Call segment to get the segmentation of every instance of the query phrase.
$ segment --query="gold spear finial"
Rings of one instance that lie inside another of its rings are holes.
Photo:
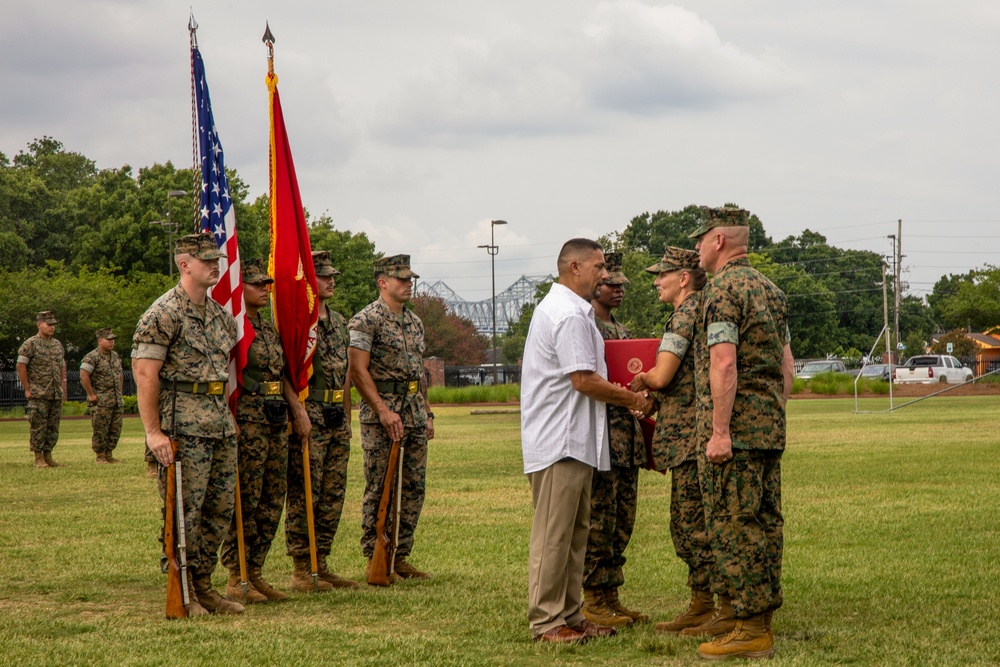
[[[276,40],[270,30],[268,22],[265,23],[265,32],[262,38],[262,40],[266,45],[268,49],[268,64],[269,74],[273,75],[274,72],[273,67],[273,45]]]

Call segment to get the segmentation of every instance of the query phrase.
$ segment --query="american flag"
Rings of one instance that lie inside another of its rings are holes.
[[[214,120],[203,62],[198,47],[192,47],[192,54],[198,141],[201,165],[200,223],[202,231],[211,233],[219,247],[228,256],[219,260],[220,280],[210,291],[210,296],[235,317],[238,329],[237,342],[231,353],[229,381],[227,395],[230,406],[234,413],[243,370],[247,363],[247,354],[255,334],[248,320],[244,303],[235,215],[224,165],[223,151]]]

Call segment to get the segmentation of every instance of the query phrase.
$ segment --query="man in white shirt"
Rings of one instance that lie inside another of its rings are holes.
[[[573,239],[565,243],[558,257],[559,280],[534,310],[524,350],[521,387],[523,467],[532,487],[534,513],[529,550],[529,628],[534,640],[557,643],[581,643],[592,637],[615,634],[615,629],[589,623],[580,612],[584,562],[589,526],[591,478],[594,469],[609,470],[610,458],[605,403],[621,405],[644,415],[653,408],[649,398],[608,382],[603,340],[595,324],[591,301],[599,284],[608,277],[602,247],[590,239]]]

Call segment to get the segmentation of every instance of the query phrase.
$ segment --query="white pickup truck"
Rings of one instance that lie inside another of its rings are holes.
[[[895,384],[916,383],[930,384],[938,382],[945,383],[961,383],[973,379],[974,373],[970,368],[964,367],[958,359],[949,355],[918,355],[910,357],[903,365],[895,367],[894,376]]]

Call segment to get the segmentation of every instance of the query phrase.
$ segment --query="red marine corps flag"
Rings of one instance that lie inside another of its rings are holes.
[[[225,256],[219,259],[220,280],[210,291],[211,297],[224,307],[236,320],[238,331],[236,344],[231,353],[229,381],[227,396],[231,410],[235,414],[243,370],[247,364],[247,355],[255,334],[248,320],[244,301],[235,214],[224,165],[223,150],[215,124],[203,62],[197,43],[196,34],[197,25],[192,15],[189,24],[191,43],[193,120],[200,164],[196,166],[195,172],[200,174],[200,229],[211,234]]]
[[[274,281],[272,288],[272,309],[273,317],[286,357],[291,382],[302,401],[312,373],[312,357],[316,347],[318,312],[317,285],[308,231],[297,183],[291,152],[285,129],[277,85],[278,80],[273,70],[273,38],[268,27],[262,40],[268,45],[269,72],[265,78],[269,93],[270,133],[270,201],[271,207],[269,272]]]

